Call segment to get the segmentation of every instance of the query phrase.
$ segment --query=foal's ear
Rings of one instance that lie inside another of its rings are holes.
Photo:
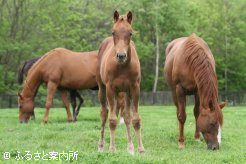
[[[130,10],[127,15],[127,20],[129,23],[130,25],[132,21],[132,12]]]
[[[117,10],[114,12],[114,18],[113,16],[114,19],[115,24],[117,22],[119,18],[119,14]]]
[[[20,99],[23,100],[23,96],[18,92],[18,94],[17,94]]]
[[[222,103],[219,104],[221,111],[227,104],[227,102],[224,102]]]

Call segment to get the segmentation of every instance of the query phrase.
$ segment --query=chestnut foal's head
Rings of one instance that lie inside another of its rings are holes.
[[[123,64],[127,61],[128,57],[128,52],[130,48],[130,44],[132,33],[132,29],[131,25],[132,19],[132,12],[131,14],[130,10],[126,16],[121,15],[121,17],[117,11],[115,11],[114,14],[113,19],[114,17],[114,24],[112,29],[112,33],[113,37],[115,50],[116,54],[116,59],[119,64]]]

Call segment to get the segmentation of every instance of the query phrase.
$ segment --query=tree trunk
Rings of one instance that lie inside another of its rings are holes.
[[[157,21],[156,24],[156,56],[155,71],[155,77],[154,84],[152,92],[156,92],[158,82],[159,72],[159,55],[160,57],[159,50],[159,41],[158,28]]]
[[[228,56],[228,50],[227,52],[228,46],[227,30],[227,2],[228,4],[227,0],[224,0],[224,24],[226,28],[225,31],[224,36],[225,52],[224,56],[225,66],[224,72],[225,84],[225,98],[227,102],[228,99],[227,95],[228,89],[228,64],[227,60]]]

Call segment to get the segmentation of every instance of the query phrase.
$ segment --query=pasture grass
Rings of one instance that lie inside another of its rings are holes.
[[[178,126],[178,122],[176,118],[176,111],[174,106],[140,106],[140,112],[142,119],[142,137],[145,150],[144,154],[137,153],[137,147],[136,136],[132,127],[132,133],[135,149],[135,154],[130,156],[127,152],[127,143],[125,125],[118,125],[116,131],[116,141],[117,151],[111,154],[108,149],[109,145],[109,129],[107,123],[105,135],[105,150],[101,153],[97,151],[97,144],[99,137],[100,124],[99,111],[99,107],[82,107],[77,123],[67,123],[65,109],[61,108],[54,108],[50,110],[49,121],[45,126],[42,122],[42,118],[44,113],[44,109],[36,109],[36,121],[31,121],[27,124],[19,124],[18,119],[18,109],[4,109],[0,110],[0,163],[44,163],[48,161],[42,160],[43,153],[48,154],[51,152],[66,153],[78,151],[77,160],[66,161],[64,157],[61,161],[50,160],[51,163],[120,163],[213,163],[246,163],[246,111],[245,107],[225,107],[224,112],[224,125],[222,131],[222,142],[221,149],[217,151],[213,151],[207,150],[204,140],[197,142],[194,139],[194,120],[192,106],[187,107],[187,118],[185,126],[185,138],[186,148],[181,150],[177,147]],[[32,156],[30,161],[26,161],[27,156],[17,161],[16,156],[25,156],[28,150]],[[41,153],[39,161],[34,160],[34,156],[37,151]],[[4,152],[9,152],[11,156],[10,159],[4,159]]]

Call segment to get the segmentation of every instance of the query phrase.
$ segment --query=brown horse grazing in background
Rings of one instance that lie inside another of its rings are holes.
[[[132,17],[132,13],[130,12],[125,16],[119,16],[119,14],[116,10],[114,13],[114,24],[112,29],[112,33],[113,37],[106,38],[102,43],[99,50],[98,57],[98,61],[97,78],[99,90],[99,100],[101,104],[101,133],[98,145],[98,150],[103,152],[104,144],[104,134],[105,124],[108,116],[107,101],[110,107],[109,123],[110,133],[110,151],[115,151],[115,131],[117,124],[117,120],[116,105],[115,103],[117,95],[121,92],[125,92],[126,107],[124,111],[124,120],[127,128],[128,148],[129,153],[134,153],[134,148],[131,137],[130,130],[130,126],[131,120],[135,130],[138,141],[138,150],[140,153],[145,151],[142,143],[140,126],[141,128],[141,120],[139,115],[138,108],[140,89],[140,83],[141,77],[140,64],[136,50],[133,41],[131,41],[132,29],[131,25]],[[132,108],[133,117],[131,118],[130,109]]]
[[[79,113],[80,108],[84,101],[83,97],[80,94],[77,90],[75,90],[69,89],[71,104],[71,105],[73,109],[73,120],[76,121],[77,121],[77,117]],[[22,84],[23,82],[24,76],[27,76],[28,71],[29,71],[33,64],[37,62],[42,56],[38,57],[36,57],[27,61],[26,60],[23,64],[22,63],[18,69],[17,80],[19,84]],[[33,112],[30,119],[35,120],[35,113]],[[78,107],[77,105],[76,98],[78,98],[79,102]],[[98,87],[95,88],[98,89]]]
[[[180,148],[184,148],[184,124],[186,120],[186,114],[185,110],[186,100],[186,95],[195,94],[195,101],[194,114],[196,122],[195,139],[200,140],[200,132],[202,132],[204,138],[207,144],[208,148],[214,150],[219,148],[219,144],[221,141],[221,128],[223,121],[223,116],[222,109],[225,104],[219,104],[218,89],[217,82],[217,78],[215,70],[215,62],[212,54],[210,50],[205,41],[194,34],[188,37],[179,38],[171,42],[166,49],[166,59],[164,69],[164,75],[166,80],[168,84],[171,88],[174,102],[177,108],[177,117],[179,121],[179,137],[178,141]]]
[[[73,90],[82,89],[89,89],[97,87],[96,77],[97,59],[97,51],[87,52],[80,53],[71,51],[63,48],[57,48],[52,50],[46,54],[39,60],[35,63],[29,71],[25,82],[23,91],[19,95],[18,101],[19,105],[19,118],[20,122],[27,122],[31,114],[34,110],[34,98],[36,94],[41,83],[44,82],[47,86],[47,97],[45,107],[46,109],[43,120],[46,124],[48,121],[48,116],[49,110],[52,104],[53,97],[57,88],[61,91],[61,96],[66,108],[67,113],[68,121],[72,121],[72,116],[69,107],[69,102],[67,94],[67,89],[75,89]]]

